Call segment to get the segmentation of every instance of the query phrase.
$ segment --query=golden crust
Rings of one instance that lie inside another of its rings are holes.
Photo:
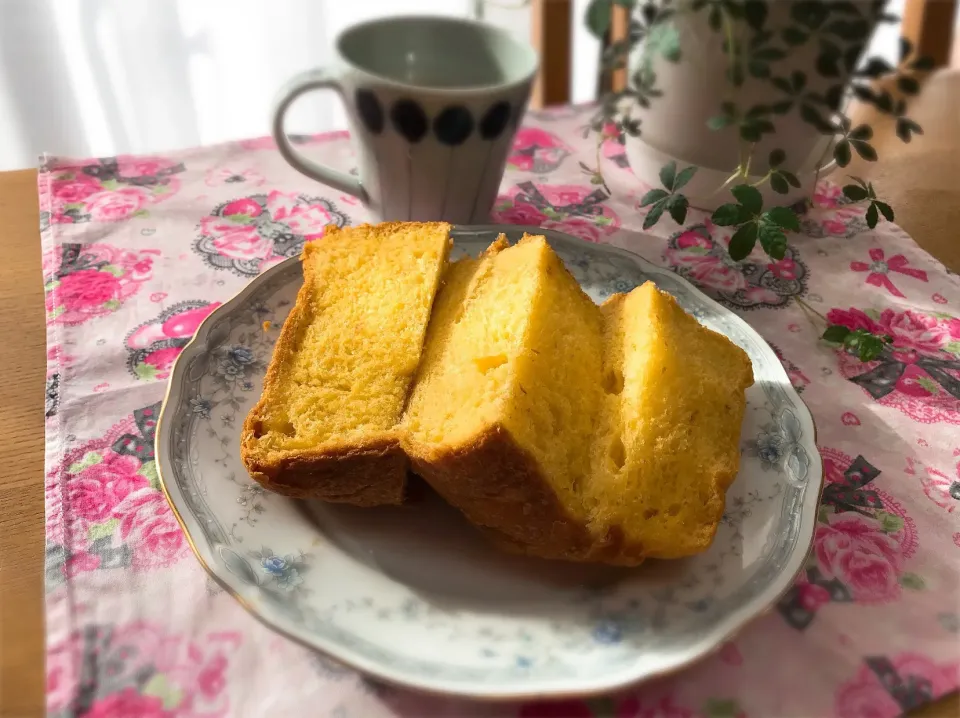
[[[407,458],[397,442],[388,440],[363,446],[342,445],[318,450],[291,451],[265,462],[249,449],[251,436],[245,424],[241,446],[241,456],[251,477],[267,489],[277,493],[295,498],[312,498],[337,503],[346,503],[363,507],[403,503],[406,486]]]
[[[403,444],[415,472],[426,480],[441,497],[459,510],[493,542],[512,552],[541,558],[580,561],[600,561],[633,565],[643,562],[642,556],[624,556],[620,531],[614,530],[599,538],[593,535],[582,520],[569,514],[546,479],[537,463],[514,439],[506,428],[496,425],[488,427],[460,446],[435,448],[415,441],[404,435]]]

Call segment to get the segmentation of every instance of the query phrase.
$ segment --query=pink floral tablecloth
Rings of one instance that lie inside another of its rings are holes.
[[[487,705],[429,697],[379,686],[270,632],[214,585],[194,557],[160,491],[153,456],[154,425],[172,363],[203,317],[266,268],[298,252],[304,242],[322,236],[325,225],[362,222],[368,215],[354,199],[307,180],[286,165],[268,138],[157,156],[75,160],[48,157],[39,175],[48,338],[46,413],[46,530],[47,702],[51,716],[381,716],[644,716],[893,716],[958,688],[960,646],[960,282],[892,223],[867,230],[862,207],[846,205],[837,187],[824,183],[783,261],[772,262],[757,253],[738,265],[722,249],[730,234],[693,209],[685,231],[663,218],[653,238],[639,233],[645,212],[636,206],[647,188],[635,181],[619,142],[582,137],[589,107],[531,115],[517,137],[493,220],[556,227],[591,241],[613,243],[673,269],[743,316],[773,345],[816,418],[828,485],[839,498],[821,508],[813,555],[797,584],[780,603],[709,660],[681,674],[605,700],[555,704]],[[835,323],[880,330],[893,337],[892,350],[868,364],[817,341],[820,330],[793,300],[797,296]],[[302,149],[345,171],[353,168],[354,154],[345,132],[299,138]]]

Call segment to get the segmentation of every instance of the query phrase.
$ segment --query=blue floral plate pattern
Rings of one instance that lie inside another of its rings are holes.
[[[823,474],[812,420],[771,347],[743,320],[701,293],[685,280],[624,250],[586,242],[557,232],[529,228],[547,238],[588,293],[597,301],[652,280],[705,325],[728,336],[750,354],[755,376],[742,429],[742,470],[728,493],[727,509],[712,547],[700,556],[675,562],[649,562],[636,570],[545,562],[502,554],[488,545],[451,509],[430,495],[404,507],[365,510],[298,501],[265,492],[248,477],[239,459],[239,433],[244,417],[257,398],[278,331],[302,282],[299,260],[292,258],[266,271],[207,318],[175,364],[157,432],[157,461],[165,491],[196,553],[211,575],[255,616],[279,632],[383,680],[427,691],[494,699],[606,692],[683,667],[710,653],[747,622],[773,605],[801,568],[812,541]],[[479,253],[501,230],[516,241],[525,229],[513,226],[457,227],[454,256]]]

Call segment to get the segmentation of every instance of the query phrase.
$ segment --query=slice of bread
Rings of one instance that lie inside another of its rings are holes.
[[[738,473],[738,441],[745,404],[744,390],[753,382],[750,360],[740,348],[687,315],[672,298],[649,282],[627,295],[616,295],[599,308],[586,296],[542,237],[526,237],[512,248],[501,238],[480,259],[455,262],[435,305],[420,369],[403,422],[403,442],[414,467],[436,491],[501,547],[532,556],[636,565],[648,557],[671,558],[693,554],[708,548],[724,511],[725,491]]]
[[[725,337],[702,326],[679,306],[674,298],[649,282],[627,294],[611,297],[602,307],[604,318],[604,396],[593,447],[592,470],[584,495],[594,533],[602,534],[615,526],[622,540],[620,555],[625,563],[644,558],[676,558],[701,552],[710,545],[724,511],[726,490],[736,477],[739,465],[739,437],[745,406],[745,391],[753,382],[751,363],[745,352]]]
[[[595,541],[587,525],[589,516],[581,496],[582,484],[590,468],[590,446],[600,399],[601,346],[602,340],[600,310],[581,289],[543,238],[526,236],[511,248],[502,236],[479,260],[463,259],[452,266],[430,322],[422,364],[404,419],[404,444],[414,467],[445,499],[500,542],[531,554],[556,558],[574,558],[591,551]]]
[[[338,229],[330,226],[322,239],[306,244],[301,258],[305,282],[284,325],[265,376],[263,394],[244,422],[240,456],[252,477],[270,490],[294,497],[309,497],[364,506],[402,502],[408,463],[400,444],[398,426],[419,361],[431,309],[447,261],[450,225],[443,223],[396,223]]]

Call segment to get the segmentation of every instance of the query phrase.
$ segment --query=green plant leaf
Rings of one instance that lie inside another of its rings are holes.
[[[887,113],[892,113],[894,110],[894,103],[892,95],[888,91],[884,90],[874,96],[875,100],[873,104],[881,111]]]
[[[818,28],[822,25],[829,13],[825,3],[820,0],[799,0],[792,5],[791,10],[791,17],[797,22],[809,28],[814,29]]]
[[[771,105],[771,111],[776,114],[781,115],[785,114],[790,111],[793,106],[793,101],[789,100],[777,102]]]
[[[872,361],[879,355],[880,351],[878,342],[867,339],[865,340],[861,340],[858,346],[857,354],[860,361],[866,363]]]
[[[776,192],[780,194],[787,194],[790,188],[788,182],[780,172],[771,173],[770,180],[771,188]]]
[[[602,40],[610,27],[612,14],[612,0],[591,0],[586,12],[586,24],[591,33],[596,37]]]
[[[767,4],[761,0],[746,0],[743,6],[744,16],[747,22],[754,30],[758,31],[762,29],[767,17]]]
[[[739,87],[743,85],[745,78],[742,65],[739,63],[735,63],[728,68],[727,72],[727,76],[730,81],[735,87]]]
[[[835,35],[845,41],[850,42],[861,40],[869,33],[869,27],[864,20],[856,19],[854,20],[838,20],[829,24],[824,28],[824,32]]]
[[[639,206],[644,207],[655,203],[669,196],[669,193],[663,189],[658,188],[648,191],[642,198]]]
[[[717,208],[713,213],[711,218],[714,224],[721,226],[734,226],[742,224],[750,219],[750,215],[740,204],[728,203]]]
[[[821,53],[816,60],[816,66],[817,70],[823,77],[836,78],[841,75],[839,63],[840,56],[829,53]]]
[[[782,228],[796,232],[800,231],[800,225],[796,213],[788,207],[773,207],[763,214],[764,218]]]
[[[873,135],[873,131],[871,127],[865,124],[861,124],[849,132],[849,138],[852,140],[870,140]]]
[[[748,142],[758,142],[762,137],[762,133],[756,125],[752,123],[742,124],[740,128],[740,136],[743,141]]]
[[[771,83],[780,90],[785,93],[790,95],[794,94],[793,87],[788,79],[780,77],[775,77],[771,79]]]
[[[717,115],[710,117],[707,121],[707,125],[709,129],[716,131],[729,126],[735,123],[735,118],[729,115]]]
[[[800,105],[800,114],[802,119],[816,128],[822,133],[827,134],[833,134],[834,128],[830,123],[826,121],[817,109],[811,104],[805,102]]]
[[[688,200],[683,194],[677,194],[670,197],[666,203],[666,207],[671,216],[678,225],[682,225],[685,221],[688,207]]]
[[[868,362],[874,360],[881,354],[884,344],[883,340],[876,336],[871,334],[865,330],[861,329],[850,334],[844,342],[845,347],[849,350],[856,350],[858,357],[861,362]]]
[[[856,202],[861,201],[867,198],[867,190],[860,186],[851,184],[843,186],[843,194],[852,201]]]
[[[681,189],[691,180],[696,173],[698,168],[695,166],[689,166],[679,172],[676,176],[673,188],[674,191]]]
[[[857,72],[858,75],[875,79],[893,72],[893,67],[885,60],[879,57],[871,57],[866,63],[862,69]]]
[[[712,30],[716,31],[720,31],[722,27],[722,14],[717,4],[712,4],[708,18],[708,22]]]
[[[873,203],[878,207],[880,212],[887,221],[894,222],[894,211],[892,207],[888,204],[884,202],[878,200]]]
[[[785,161],[786,157],[784,150],[778,148],[771,151],[768,158],[769,167],[777,167]]]
[[[758,236],[758,228],[756,223],[752,222],[741,226],[732,237],[729,246],[729,253],[732,259],[739,261],[747,257],[752,251],[756,243]]]
[[[895,515],[885,511],[877,511],[875,515],[877,519],[879,519],[881,526],[881,530],[885,533],[895,533],[901,530],[904,525],[903,519]]]
[[[911,590],[924,590],[926,586],[924,579],[920,576],[914,573],[904,573],[899,578],[899,582],[902,587]]]
[[[656,46],[661,55],[670,62],[679,62],[681,58],[681,49],[679,32],[673,24],[662,24],[655,26],[659,31]],[[648,39],[652,36],[648,35]]]
[[[843,342],[850,333],[850,329],[848,327],[840,325],[829,325],[823,334],[822,337],[825,341],[839,344]]]
[[[87,538],[91,543],[99,539],[111,537],[120,522],[118,518],[112,518],[107,521],[91,525],[88,530]]]
[[[643,225],[643,229],[648,229],[654,226],[660,219],[666,207],[666,200],[662,199],[655,203],[654,203],[644,219]]]
[[[899,39],[899,61],[902,63],[913,53],[913,43],[906,37],[902,35]]]
[[[796,188],[800,188],[801,186],[800,180],[793,173],[786,171],[781,171],[780,174],[783,175],[789,184]]]
[[[849,163],[851,159],[850,143],[844,139],[838,142],[834,148],[834,156],[839,166],[846,167]]]
[[[830,5],[831,11],[838,14],[846,14],[858,16],[860,15],[860,11],[856,5],[848,0],[834,0]]]
[[[768,63],[778,61],[784,59],[786,55],[785,51],[777,47],[766,47],[755,51],[752,55],[753,59]]]
[[[877,161],[877,154],[874,148],[867,142],[859,140],[851,140],[850,143],[859,156],[865,160],[870,161]]]
[[[753,33],[749,40],[749,46],[752,52],[753,51],[765,45],[770,42],[774,35],[774,32],[759,29],[754,33]]]
[[[922,128],[914,121],[905,117],[901,117],[897,119],[896,128],[896,134],[902,141],[906,143],[910,142],[912,138],[911,134],[923,134]]]
[[[845,88],[843,85],[838,84],[830,87],[826,92],[824,96],[824,103],[830,110],[835,111],[839,108],[842,102]]]
[[[919,92],[920,88],[919,82],[915,78],[901,75],[897,79],[897,85],[900,91],[909,95],[915,95]]]
[[[661,184],[669,190],[673,190],[676,177],[677,166],[675,161],[671,161],[671,162],[661,167],[659,174]]]
[[[753,215],[757,215],[762,211],[763,202],[761,193],[755,188],[749,185],[743,184],[734,186],[731,190],[731,193],[744,208]]]
[[[781,36],[788,45],[797,46],[804,44],[809,38],[809,34],[797,27],[791,26],[783,29]]]
[[[865,218],[868,226],[871,229],[875,228],[878,222],[878,209],[875,202],[871,202],[867,210]]]
[[[748,70],[750,75],[755,78],[762,79],[768,78],[770,75],[770,69],[768,64],[759,60],[752,60],[748,62]]]
[[[775,260],[781,260],[785,255],[787,244],[786,238],[781,228],[773,223],[767,222],[761,222],[758,231],[758,235],[761,246],[768,255]]]

